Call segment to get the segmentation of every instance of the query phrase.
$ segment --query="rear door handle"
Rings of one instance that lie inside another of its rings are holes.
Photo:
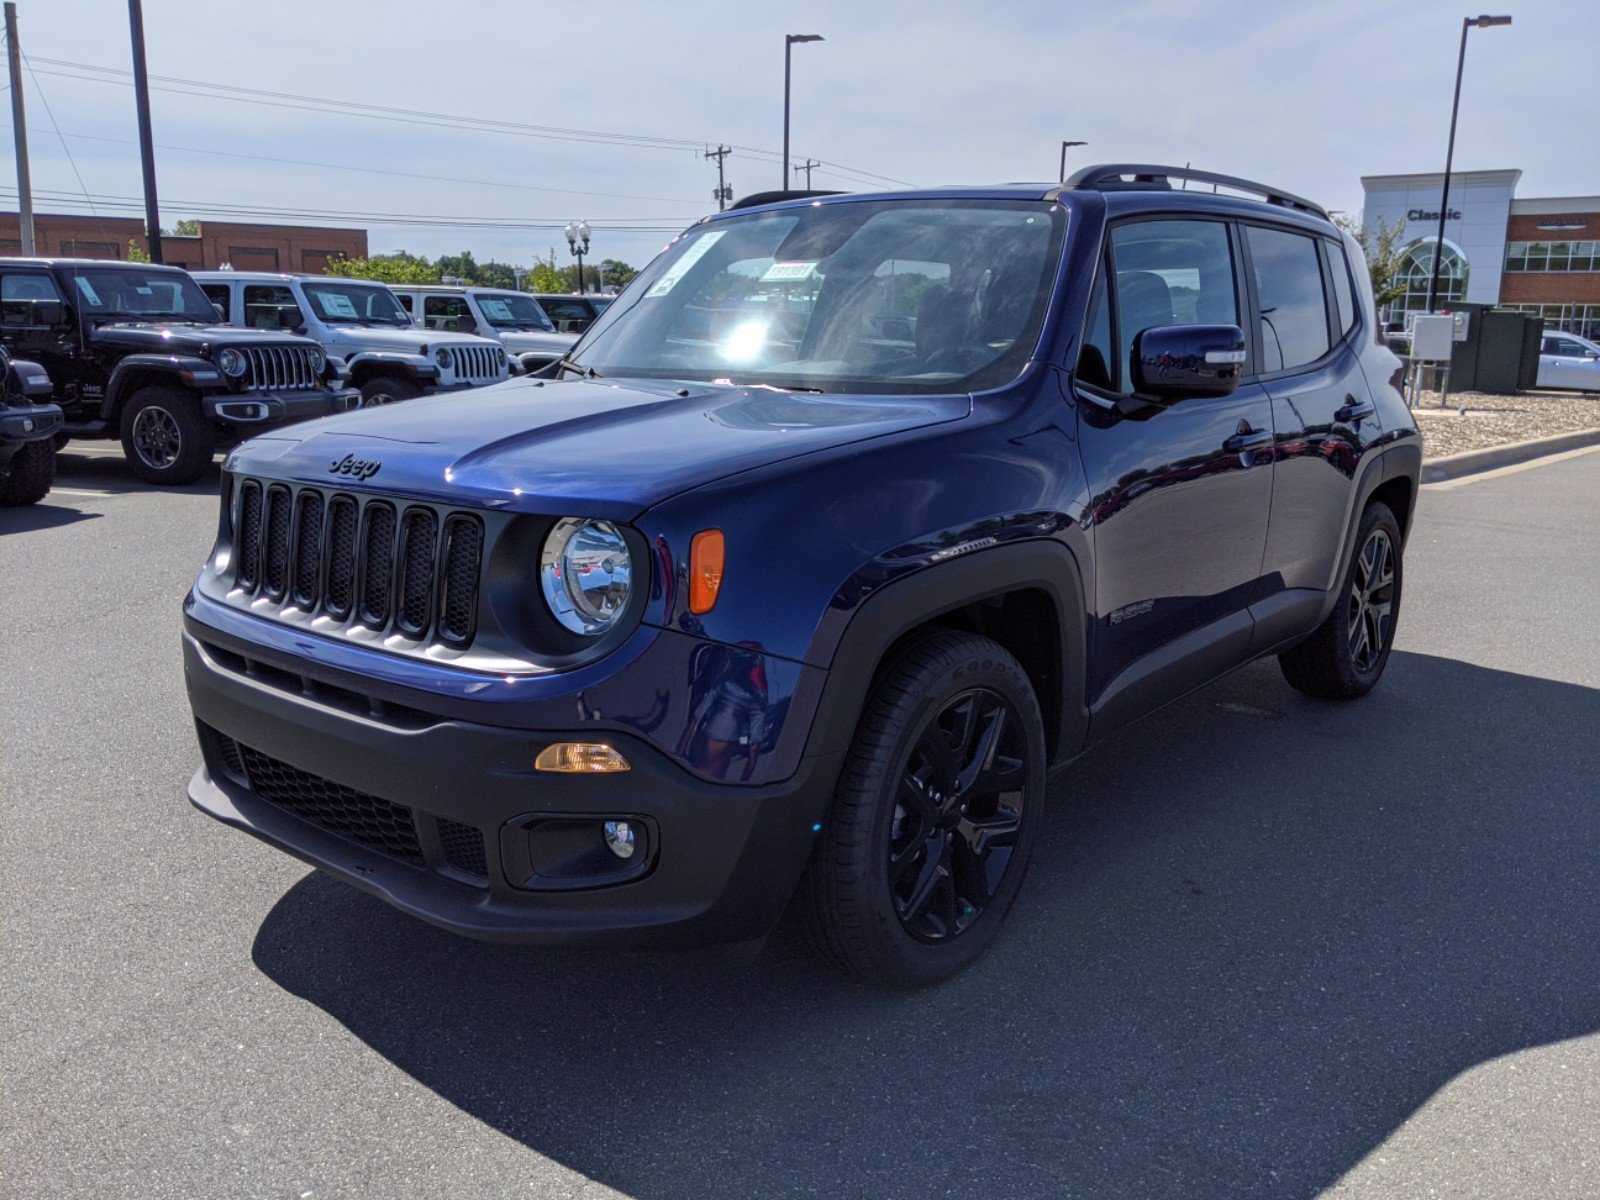
[[[1346,404],[1335,412],[1335,421],[1342,423],[1354,423],[1372,416],[1376,410],[1370,400],[1364,399],[1359,401],[1352,395],[1345,396]]]
[[[1274,436],[1271,430],[1256,430],[1254,431],[1242,431],[1226,439],[1223,445],[1225,450],[1230,453],[1244,453],[1265,449],[1272,444]]]

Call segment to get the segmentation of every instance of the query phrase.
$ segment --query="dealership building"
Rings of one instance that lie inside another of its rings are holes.
[[[1442,248],[1439,293],[1442,300],[1489,304],[1542,316],[1547,327],[1600,338],[1600,196],[1520,198],[1515,194],[1521,170],[1452,172]],[[1403,227],[1405,293],[1386,315],[1390,321],[1405,321],[1406,314],[1425,310],[1438,238],[1443,173],[1363,176],[1363,224],[1370,230],[1380,224]]]
[[[323,273],[331,260],[368,257],[367,231],[356,229],[202,221],[196,221],[193,235],[162,235],[163,262],[193,270],[230,266],[236,270]],[[150,252],[142,219],[39,213],[34,218],[36,252],[41,256],[118,260],[130,258],[130,249],[145,257]],[[0,213],[0,257],[21,254],[20,218],[14,211]]]

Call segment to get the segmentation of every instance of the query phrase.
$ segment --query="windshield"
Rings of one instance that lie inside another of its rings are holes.
[[[150,269],[133,266],[69,267],[83,314],[125,316],[140,319],[161,319],[216,324],[218,320],[214,306],[188,274],[172,270]]]
[[[1029,201],[945,201],[901,200],[822,204],[717,220],[689,231],[659,256],[594,325],[572,360],[601,376],[682,378],[835,392],[888,393],[965,391],[995,387],[1015,377],[1035,350],[1063,240],[1064,210],[1053,204]]]
[[[331,324],[382,324],[410,327],[411,318],[387,286],[318,280],[302,280],[302,288],[315,315],[324,322]]]
[[[554,326],[535,300],[529,296],[517,293],[474,293],[478,306],[487,322],[496,329],[554,331]]]

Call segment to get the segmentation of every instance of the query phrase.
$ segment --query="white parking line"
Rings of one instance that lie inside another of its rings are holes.
[[[47,494],[51,496],[59,495],[100,498],[119,496],[127,493],[104,490],[94,490],[73,488],[69,487],[53,486]]]

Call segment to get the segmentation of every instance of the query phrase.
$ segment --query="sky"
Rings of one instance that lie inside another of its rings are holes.
[[[591,254],[644,265],[673,234],[715,207],[716,169],[702,151],[728,143],[727,174],[736,196],[781,185],[784,33],[821,33],[826,41],[794,47],[793,158],[823,160],[812,186],[850,190],[1055,178],[1063,138],[1089,142],[1069,152],[1069,170],[1096,161],[1182,162],[1270,183],[1351,213],[1361,208],[1361,174],[1442,170],[1463,8],[1436,0],[1196,3],[1156,0],[760,2],[542,4],[517,0],[144,0],[149,73],[158,79],[151,99],[163,224],[244,208],[330,215],[284,221],[366,227],[372,252],[459,253],[524,264],[551,251],[571,262],[560,226],[581,217],[593,227]],[[1471,32],[1456,152],[1457,170],[1521,167],[1520,197],[1600,194],[1600,71],[1595,70],[1597,0],[1498,0],[1514,25]],[[122,0],[17,0],[36,210],[138,215],[141,187],[126,5]],[[16,209],[14,164],[0,171],[0,208]]]

